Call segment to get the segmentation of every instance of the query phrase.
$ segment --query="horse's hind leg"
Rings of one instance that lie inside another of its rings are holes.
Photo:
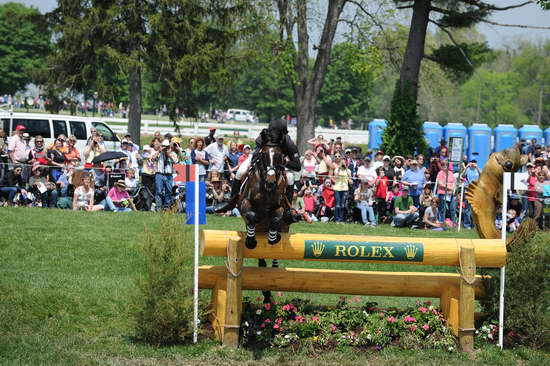
[[[272,219],[269,227],[268,236],[268,242],[270,245],[274,245],[278,243],[280,241],[281,237],[280,233],[281,221],[282,220],[284,211],[283,208],[280,208],[275,211],[275,215]]]
[[[271,291],[262,291],[263,298],[263,303],[271,303]],[[265,259],[258,259],[258,267],[267,267],[267,263]]]

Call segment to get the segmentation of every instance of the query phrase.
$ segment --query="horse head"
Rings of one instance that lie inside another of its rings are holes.
[[[264,182],[264,186],[267,191],[271,191],[275,190],[278,182],[281,175],[283,163],[284,162],[283,155],[281,151],[278,147],[274,146],[266,146],[262,148],[261,153],[260,162],[260,174]]]

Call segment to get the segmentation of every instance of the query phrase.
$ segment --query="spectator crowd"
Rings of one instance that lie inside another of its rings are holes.
[[[185,165],[198,164],[200,180],[206,183],[207,212],[212,213],[215,205],[231,199],[231,183],[239,167],[253,152],[253,148],[236,135],[228,140],[213,128],[207,137],[183,138],[156,132],[151,142],[142,148],[134,144],[130,135],[123,136],[119,151],[107,152],[102,137],[94,128],[82,154],[75,146],[76,137],[59,135],[51,146],[44,146],[44,139],[40,136],[29,137],[24,126],[16,126],[13,136],[8,137],[0,128],[0,150],[2,162],[0,173],[0,202],[5,205],[53,207],[92,211],[104,210],[118,212],[137,210],[161,210],[173,208],[183,211],[185,191],[179,183],[174,181],[178,164]],[[358,222],[368,227],[390,222],[392,226],[441,230],[461,224],[468,229],[473,228],[471,207],[464,198],[464,191],[470,183],[478,179],[481,172],[476,160],[449,161],[449,151],[445,139],[426,155],[389,156],[382,151],[364,152],[357,146],[346,146],[342,138],[330,141],[318,136],[308,141],[309,147],[301,158],[302,169],[295,178],[292,211],[296,220],[344,223]],[[509,230],[514,230],[524,217],[534,217],[541,225],[550,223],[547,212],[550,196],[550,145],[543,147],[535,141],[521,141],[517,144],[530,161],[521,169],[528,173],[525,180],[526,190],[510,192],[510,200],[504,216],[500,212],[497,223],[507,220]],[[238,210],[234,209],[222,215],[239,215]]]

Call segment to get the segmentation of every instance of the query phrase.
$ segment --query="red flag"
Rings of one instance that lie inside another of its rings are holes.
[[[174,179],[175,182],[194,182],[195,180],[195,173],[196,165],[192,165],[174,164],[173,167],[177,174],[177,175]]]

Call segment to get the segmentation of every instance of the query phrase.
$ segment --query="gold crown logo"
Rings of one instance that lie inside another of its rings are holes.
[[[417,245],[410,244],[405,247],[406,258],[409,260],[413,260],[416,256],[418,249],[416,246]]]
[[[320,257],[322,254],[325,248],[325,246],[323,243],[319,242],[314,242],[312,246],[313,254],[316,257]]]

